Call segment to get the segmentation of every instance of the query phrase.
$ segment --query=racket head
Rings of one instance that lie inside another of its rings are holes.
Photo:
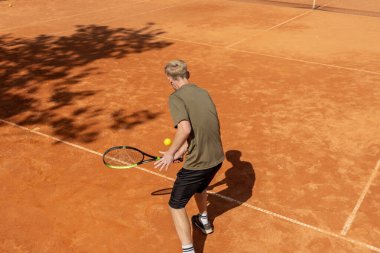
[[[136,148],[128,146],[115,146],[106,150],[103,155],[103,161],[106,166],[110,168],[117,169],[126,169],[135,167],[140,164],[146,163],[151,161],[155,161],[160,159],[160,157],[150,156],[152,155],[147,154]]]

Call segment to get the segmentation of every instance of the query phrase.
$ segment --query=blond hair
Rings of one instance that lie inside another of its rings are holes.
[[[187,65],[184,61],[180,60],[171,60],[165,67],[165,74],[170,77],[176,80],[179,78],[184,78],[188,79],[189,77],[189,73],[187,69]]]

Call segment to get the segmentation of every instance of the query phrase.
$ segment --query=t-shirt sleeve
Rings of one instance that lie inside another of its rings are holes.
[[[169,106],[170,110],[174,125],[175,128],[177,128],[177,126],[181,121],[186,120],[188,121],[189,119],[187,111],[184,103],[183,100],[178,97],[174,95],[171,95],[169,98]]]

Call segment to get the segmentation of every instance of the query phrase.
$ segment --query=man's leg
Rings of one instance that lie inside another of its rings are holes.
[[[204,192],[199,193],[195,193],[194,197],[198,208],[199,209],[199,213],[201,214],[205,212],[207,213],[207,190],[202,191]]]
[[[207,190],[205,190],[200,193],[196,193],[194,196],[195,199],[199,210],[199,214],[192,217],[192,223],[196,226],[205,234],[209,234],[213,232],[213,228],[210,222],[209,221],[207,211]]]
[[[182,244],[183,245],[190,244],[192,243],[191,232],[191,228],[187,213],[185,208],[177,209],[171,208],[170,206],[170,209],[172,217],[177,233]]]
[[[188,218],[187,213],[185,208],[177,209],[170,207],[169,206],[172,217],[177,233],[182,245],[182,248],[183,252],[187,252],[191,253],[194,252],[193,243],[192,245],[191,228],[190,223]]]
[[[195,193],[194,196],[197,206],[201,215],[204,214],[207,216],[207,199],[208,201],[207,187],[210,183],[219,169],[221,168],[222,164],[223,163],[221,163],[216,166],[210,169],[211,171],[210,173],[207,177],[207,183],[204,189],[201,193]]]

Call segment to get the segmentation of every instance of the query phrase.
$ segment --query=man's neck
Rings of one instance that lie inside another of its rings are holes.
[[[178,80],[177,86],[178,84],[178,89],[187,84],[189,84],[189,83],[188,79],[182,79]]]

